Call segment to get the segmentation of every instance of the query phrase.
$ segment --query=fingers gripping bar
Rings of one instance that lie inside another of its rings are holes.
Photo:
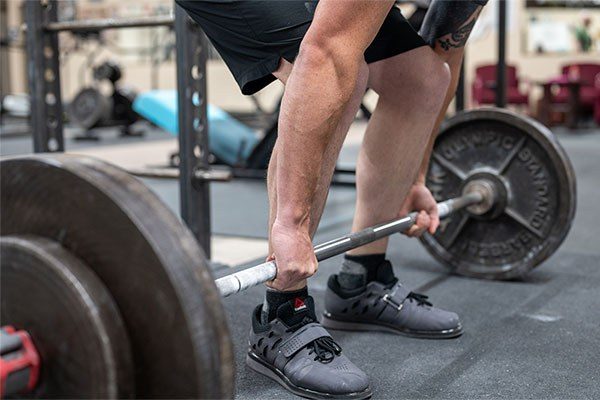
[[[402,232],[410,228],[416,221],[417,213],[415,212],[405,217],[349,234],[315,246],[314,250],[317,260],[321,261],[350,250],[375,241],[393,234]],[[277,271],[276,263],[272,260],[221,278],[216,280],[216,284],[222,296],[226,297],[271,280],[275,279]],[[478,192],[471,192],[459,197],[440,202],[437,206],[440,219],[446,217],[458,210],[483,201],[483,195]]]

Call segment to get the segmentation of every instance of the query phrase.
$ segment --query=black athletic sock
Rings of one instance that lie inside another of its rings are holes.
[[[374,254],[354,256],[346,254],[337,280],[341,288],[348,290],[354,290],[364,286],[371,281],[377,281],[386,284],[393,281],[394,276],[391,264],[385,258],[385,252],[378,254]]]
[[[277,309],[284,303],[297,298],[304,300],[308,295],[308,291],[307,286],[303,288],[295,291],[280,291],[268,288],[266,291],[261,314],[261,322],[266,323],[272,321],[277,315]]]

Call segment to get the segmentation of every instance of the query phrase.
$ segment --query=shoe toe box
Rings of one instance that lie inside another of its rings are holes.
[[[369,387],[370,382],[368,376],[351,362],[348,358],[343,355],[338,356],[329,363],[324,363],[314,359],[314,354],[309,355],[307,354],[297,361],[292,359],[285,368],[285,373],[296,386],[323,393],[339,395],[355,393],[366,391]]]

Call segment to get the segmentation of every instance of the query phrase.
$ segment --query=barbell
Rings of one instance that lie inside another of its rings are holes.
[[[407,216],[358,231],[320,244],[314,247],[314,252],[318,261],[322,261],[350,250],[391,235],[405,231],[411,227],[416,221],[417,213],[415,212]],[[268,261],[259,265],[219,278],[215,282],[220,293],[224,298],[265,282],[275,279],[277,271],[276,261]],[[444,218],[465,207],[481,203],[494,196],[493,192],[480,187],[470,190],[462,196],[439,203],[437,205],[440,218]]]
[[[9,352],[26,373],[8,375],[1,388],[6,394],[27,387],[35,397],[66,397],[221,398],[233,396],[234,367],[232,346],[221,298],[274,278],[277,265],[271,261],[214,281],[207,260],[189,230],[143,183],[119,168],[91,158],[60,154],[42,154],[3,159],[0,163],[2,212],[0,216],[1,286],[0,326],[8,326],[1,337],[11,337],[11,349],[3,349],[2,363]],[[435,145],[426,182],[436,198],[442,222],[436,234],[422,237],[425,247],[455,273],[479,278],[506,279],[522,276],[551,255],[567,235],[575,212],[575,178],[569,159],[550,131],[536,122],[507,111],[489,109],[462,113],[449,120],[442,128]],[[314,246],[319,261],[408,228],[414,223],[414,214]]]

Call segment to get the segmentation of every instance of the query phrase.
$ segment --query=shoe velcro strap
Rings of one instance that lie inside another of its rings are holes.
[[[400,310],[403,303],[410,293],[410,290],[399,284],[395,284],[383,297],[383,300],[391,306],[395,307]]]
[[[324,337],[330,337],[330,335],[319,323],[310,323],[297,330],[291,337],[281,344],[280,350],[285,357],[288,358],[292,356],[300,350],[315,340]]]

